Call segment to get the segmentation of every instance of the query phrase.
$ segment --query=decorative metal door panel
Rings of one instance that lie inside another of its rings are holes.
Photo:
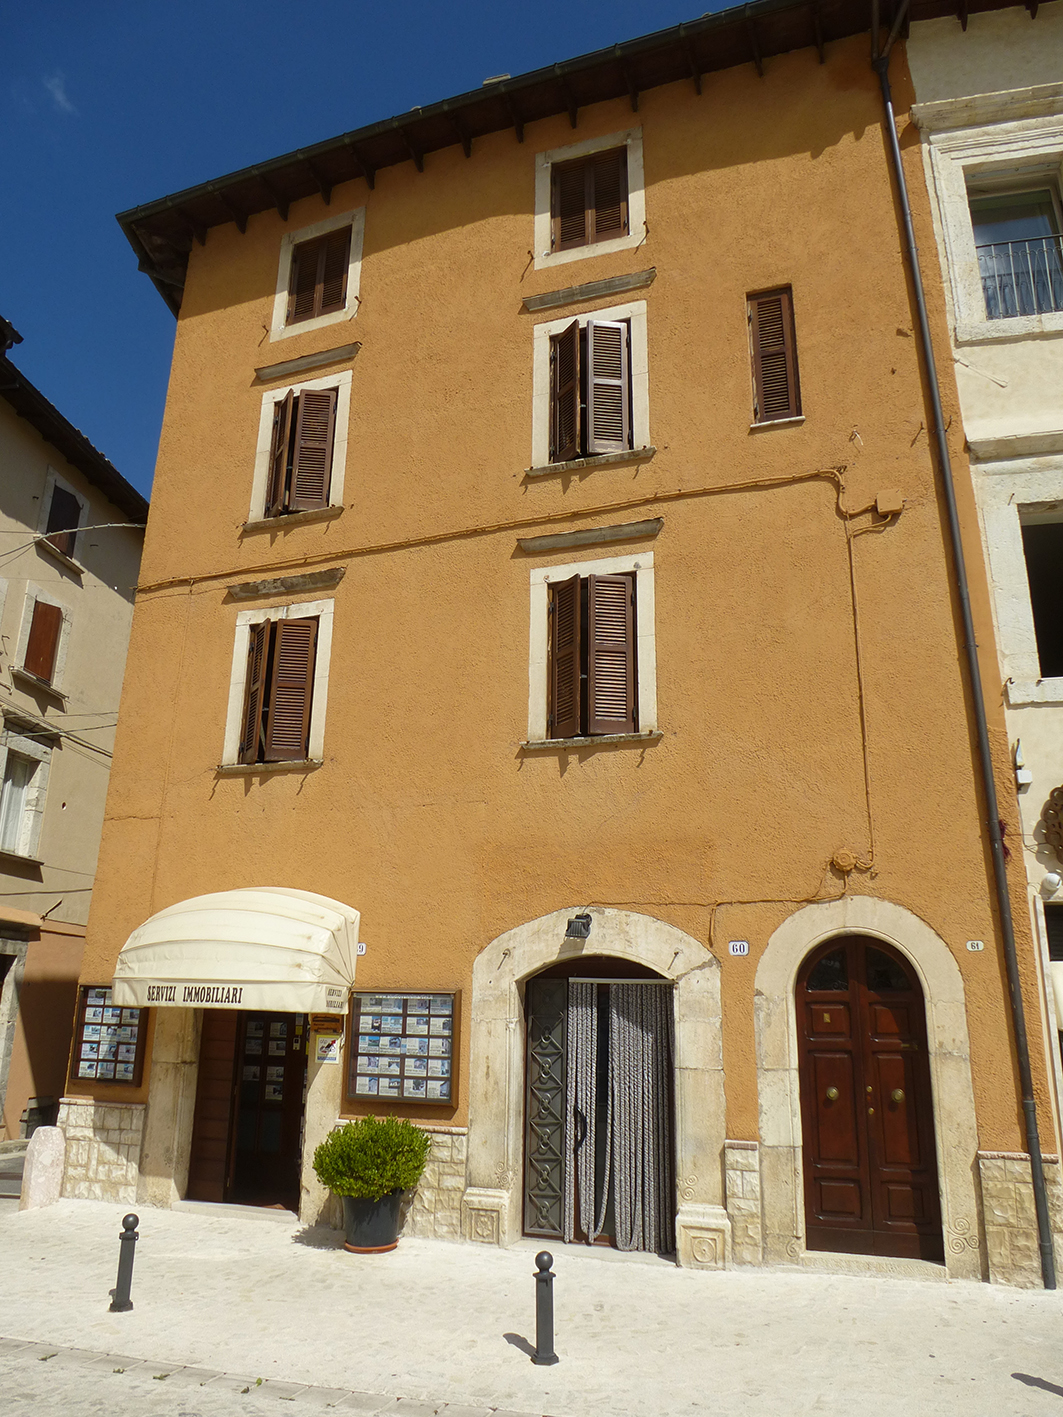
[[[567,979],[533,979],[528,982],[526,996],[527,1028],[524,1229],[527,1234],[556,1236],[562,1233],[564,1217],[564,1198],[567,1175],[565,1151],[566,1071],[566,1035],[568,987]]]

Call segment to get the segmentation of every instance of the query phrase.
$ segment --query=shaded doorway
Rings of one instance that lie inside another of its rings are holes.
[[[298,1210],[307,1061],[307,1016],[302,1014],[208,1010],[204,1011],[187,1198]]]
[[[524,1234],[561,1240],[611,1244],[619,1249],[671,1253],[675,1247],[674,1072],[673,985],[644,968],[607,957],[586,957],[552,968],[528,980],[525,991],[526,1023],[524,1190]]]
[[[937,1260],[944,1259],[924,999],[912,965],[877,939],[853,935],[835,939],[810,954],[796,980],[807,1249]]]

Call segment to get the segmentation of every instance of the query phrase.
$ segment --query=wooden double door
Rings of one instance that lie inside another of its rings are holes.
[[[804,1155],[806,1249],[943,1260],[943,1248],[924,999],[911,965],[878,940],[849,935],[819,948],[807,959],[796,981]]]
[[[307,1055],[307,1017],[303,1014],[204,1011],[187,1196],[191,1198],[298,1210]]]

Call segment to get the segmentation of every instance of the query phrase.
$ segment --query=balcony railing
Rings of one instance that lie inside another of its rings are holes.
[[[976,246],[988,318],[995,319],[1063,311],[1063,236],[1053,235],[1045,237]]]

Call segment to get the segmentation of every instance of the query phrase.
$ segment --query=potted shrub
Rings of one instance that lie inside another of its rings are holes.
[[[357,1253],[378,1253],[393,1250],[398,1242],[402,1193],[412,1189],[422,1176],[431,1145],[431,1135],[404,1119],[366,1117],[334,1130],[314,1151],[313,1166],[321,1182],[343,1199],[346,1236],[344,1249]]]

